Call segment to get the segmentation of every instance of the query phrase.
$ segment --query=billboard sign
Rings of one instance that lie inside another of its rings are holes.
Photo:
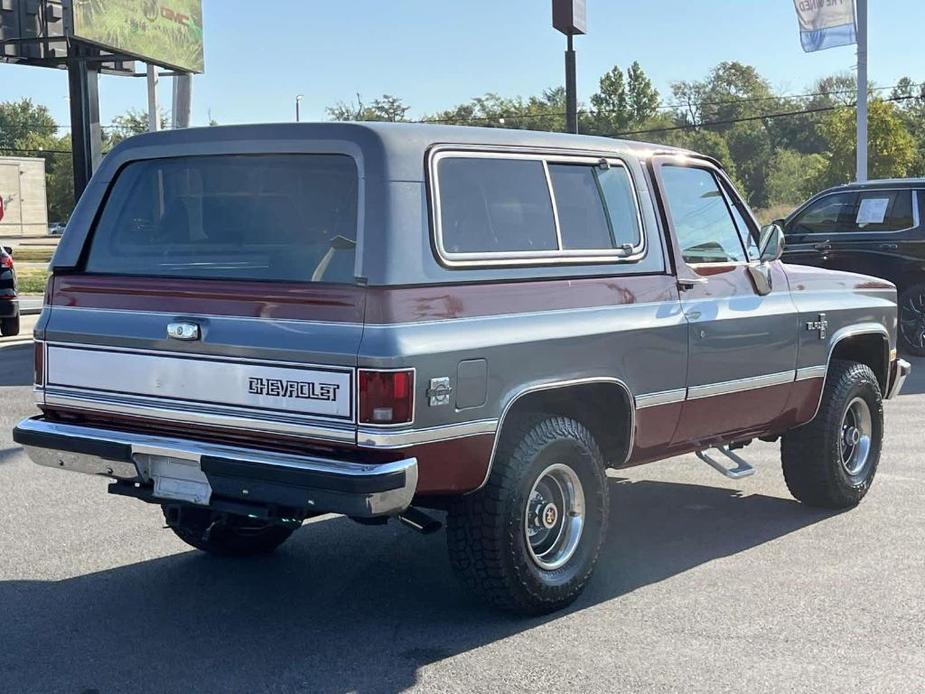
[[[73,0],[73,37],[151,63],[186,72],[200,73],[204,71],[203,29],[201,0]]]

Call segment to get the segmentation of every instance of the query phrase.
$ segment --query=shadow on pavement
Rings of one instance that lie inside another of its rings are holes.
[[[0,448],[0,464],[4,463],[9,462],[14,458],[23,452],[22,447],[18,446],[7,448]]]
[[[23,386],[33,385],[33,347],[32,343],[18,345],[8,346],[0,346],[0,387]]]
[[[56,582],[0,581],[0,677],[12,691],[45,690],[261,691],[265,690],[360,691],[396,690],[415,684],[419,668],[560,618],[524,619],[497,613],[481,605],[454,580],[446,555],[443,532],[423,538],[399,527],[364,528],[340,517],[307,525],[273,556],[252,560],[221,560],[191,551]],[[610,536],[590,587],[568,613],[621,597],[639,587],[675,576],[698,565],[754,547],[830,517],[788,500],[696,485],[612,479],[612,507]]]

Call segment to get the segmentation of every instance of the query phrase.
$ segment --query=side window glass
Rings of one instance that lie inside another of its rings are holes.
[[[549,164],[549,171],[554,193],[560,228],[563,250],[592,249],[612,249],[614,245],[613,233],[603,205],[602,196],[597,180],[595,168],[587,165]]]
[[[729,206],[732,215],[739,232],[740,238],[746,249],[749,260],[755,260],[759,259],[760,253],[755,235],[752,226],[741,212],[734,201],[741,199],[734,190],[724,182],[722,187],[726,193]]]
[[[910,228],[914,225],[912,206],[912,191],[907,189],[902,191],[873,191],[860,193],[854,220],[855,231],[897,231]]]
[[[450,252],[522,252],[556,250],[558,246],[553,210],[542,161],[480,157],[476,158],[448,157],[440,160],[438,165],[441,229],[444,248]]]
[[[549,168],[559,222],[563,250],[615,249],[625,245],[636,246],[640,241],[640,232],[636,204],[629,175],[623,166],[614,166],[604,169],[597,166],[550,163]]]
[[[801,234],[808,233],[831,233],[848,228],[853,231],[855,217],[857,193],[841,193],[824,197],[812,204],[796,217],[790,226],[793,233]]]
[[[684,260],[689,263],[741,262],[746,258],[738,230],[724,196],[713,174],[705,169],[665,164],[660,170],[671,218]]]

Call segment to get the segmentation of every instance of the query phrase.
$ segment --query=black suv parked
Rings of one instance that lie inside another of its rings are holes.
[[[821,192],[799,207],[782,222],[786,236],[784,259],[788,262],[856,272],[884,278],[896,284],[899,295],[899,334],[906,351],[917,356],[925,356],[925,178],[872,181],[841,186]]]

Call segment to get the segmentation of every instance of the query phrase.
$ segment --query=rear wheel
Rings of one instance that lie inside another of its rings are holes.
[[[836,360],[831,363],[818,413],[811,422],[784,435],[781,447],[783,470],[787,486],[795,498],[809,505],[842,509],[857,505],[868,491],[876,474],[881,450],[883,429],[882,397],[877,379],[869,367],[858,363]]]
[[[528,614],[542,614],[561,609],[575,600],[584,588],[596,563],[605,534],[608,512],[608,491],[603,457],[591,433],[580,422],[562,417],[540,417],[526,421],[503,436],[487,486],[454,502],[447,516],[447,537],[451,564],[465,583],[488,602],[503,609]]]
[[[0,319],[0,335],[7,337],[17,336],[20,332],[20,316],[15,316],[15,317]]]
[[[274,524],[244,516],[217,513],[209,509],[188,507],[163,506],[162,509],[168,525],[180,539],[197,549],[216,555],[227,556],[249,556],[270,553],[290,537],[299,526]]]
[[[915,356],[925,356],[925,284],[917,284],[903,291],[899,298],[899,333],[904,351]]]

